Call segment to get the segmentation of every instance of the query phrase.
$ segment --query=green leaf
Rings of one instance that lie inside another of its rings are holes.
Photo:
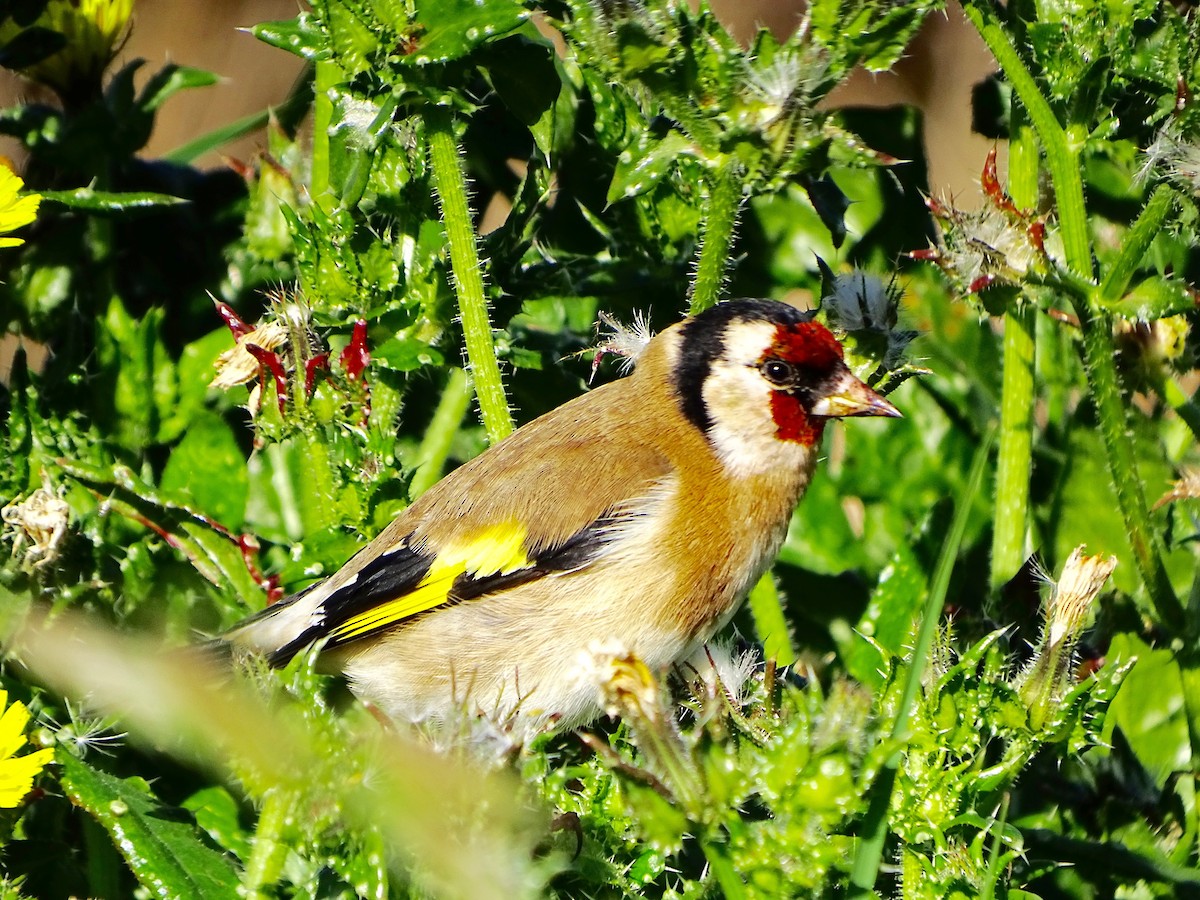
[[[532,40],[523,35],[516,35],[494,43],[488,47],[483,64],[493,86],[505,104],[522,123],[532,127],[554,105],[562,86],[554,60],[552,45],[544,39]]]
[[[698,148],[688,137],[677,131],[671,131],[659,140],[648,133],[643,133],[635,146],[624,151],[620,156],[607,193],[607,201],[610,205],[620,199],[638,196],[649,191],[673,171],[681,158],[698,156]]]
[[[140,320],[133,320],[118,297],[113,297],[103,320],[97,323],[97,353],[108,389],[104,396],[107,416],[122,445],[131,450],[142,450],[147,444],[170,441],[179,435],[177,425],[168,427],[166,421],[171,415],[178,400],[176,372],[160,335],[163,310],[151,310]]]
[[[1188,729],[1187,712],[1181,669],[1173,653],[1167,649],[1153,649],[1133,634],[1119,634],[1114,637],[1107,654],[1110,666],[1118,666],[1136,657],[1137,662],[1125,677],[1120,689],[1110,705],[1103,732],[1105,741],[1111,742],[1113,730],[1119,726],[1140,761],[1155,778],[1158,787],[1162,789],[1173,772],[1191,769],[1193,759]]]
[[[887,669],[885,656],[902,657],[913,639],[914,623],[921,608],[928,585],[928,577],[908,543],[901,543],[888,567],[881,573],[878,584],[867,607],[855,628],[855,634],[850,643],[841,647],[841,656],[849,674],[867,687],[878,689],[882,686]]]
[[[845,215],[851,201],[832,178],[827,174],[817,178],[803,177],[801,182],[807,193],[814,209],[829,232],[834,248],[840,248],[845,239],[847,231],[845,220]]]
[[[426,366],[439,366],[444,364],[443,353],[418,338],[399,336],[389,340],[372,350],[372,357],[392,369],[401,372],[413,371]]]
[[[241,825],[239,803],[228,790],[221,786],[209,786],[199,790],[184,800],[181,806],[193,814],[199,828],[206,832],[220,847],[243,860],[247,859],[251,851],[251,840],[249,832]]]
[[[207,845],[186,814],[161,802],[141,778],[119,778],[94,768],[60,748],[55,758],[61,769],[60,784],[71,802],[93,816],[105,829],[139,881],[151,894],[163,898],[210,898],[222,900],[238,895],[239,877],[228,857]]]
[[[942,6],[939,2],[913,2],[897,4],[886,4],[864,0],[813,0],[808,9],[812,33],[817,43],[826,47],[838,70],[845,71],[857,64],[873,72],[889,69],[899,58],[929,12]]]
[[[248,29],[253,36],[271,46],[287,51],[310,61],[327,60],[332,54],[326,37],[318,22],[311,13],[305,12],[293,19],[259,23]]]
[[[338,195],[343,208],[350,209],[358,204],[367,188],[375,154],[381,142],[391,131],[398,101],[395,95],[389,94],[380,98],[379,102],[367,101],[352,93],[337,91],[334,101],[334,118],[330,126],[330,180],[339,186]],[[372,248],[361,250],[360,255],[365,257]]]
[[[44,200],[61,204],[72,208],[94,213],[107,214],[124,214],[151,211],[187,203],[186,199],[165,194],[150,192],[120,192],[98,191],[88,187],[66,190],[40,192]]]
[[[67,42],[65,35],[40,26],[28,28],[20,32],[0,49],[0,66],[11,69],[18,70],[37,64],[63,49]]]
[[[1197,308],[1198,297],[1194,290],[1181,280],[1165,276],[1151,276],[1134,286],[1125,296],[1114,302],[1101,304],[1108,310],[1127,319],[1139,321],[1151,321],[1191,311]]]
[[[229,608],[244,612],[244,606],[262,606],[263,590],[249,570],[239,545],[228,530],[203,515],[172,503],[125,466],[99,465],[60,458],[57,462],[63,472],[101,493],[110,509],[154,531],[190,562],[200,575],[229,594]]]
[[[549,160],[566,151],[573,145],[577,134],[576,125],[582,80],[578,67],[552,53],[551,58],[557,74],[556,83],[557,98],[532,125],[530,129],[537,147],[545,159]]]
[[[420,66],[433,62],[445,62],[463,57],[482,44],[496,40],[518,30],[531,16],[522,4],[509,0],[439,0],[437,2],[421,4],[412,26],[415,32],[415,47],[400,57],[403,62]]]
[[[205,70],[172,64],[168,64],[148,81],[140,93],[137,102],[144,112],[155,112],[166,100],[180,91],[189,89],[214,85],[219,81],[218,76]]]
[[[164,492],[175,496],[181,504],[204,513],[232,531],[240,530],[244,521],[249,479],[244,456],[230,427],[220,416],[210,412],[202,415],[193,422],[171,454],[163,471],[160,487]]]

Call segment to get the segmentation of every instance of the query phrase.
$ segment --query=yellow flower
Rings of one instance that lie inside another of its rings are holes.
[[[20,193],[24,186],[23,180],[0,162],[0,234],[14,230],[28,224],[34,220],[42,197],[36,193],[24,194]],[[0,247],[9,247],[23,244],[23,239],[11,237],[0,237]]]
[[[43,12],[32,25],[60,33],[67,39],[63,48],[21,71],[27,77],[45,84],[60,92],[68,91],[79,81],[98,81],[122,42],[132,13],[133,0],[49,0]],[[9,41],[22,29],[10,21],[0,30],[0,41]]]
[[[13,808],[18,806],[31,789],[33,780],[52,759],[53,749],[45,748],[21,757],[14,756],[26,743],[25,729],[30,717],[28,710],[18,701],[7,707],[7,692],[0,689],[0,709],[4,710],[0,718],[0,808]]]

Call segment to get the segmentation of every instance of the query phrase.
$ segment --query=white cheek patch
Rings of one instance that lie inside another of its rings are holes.
[[[751,363],[729,362],[722,359],[715,364],[704,386],[704,398],[712,424],[707,434],[722,462],[734,476],[743,477],[763,474],[772,471],[804,468],[816,449],[791,441],[781,440],[777,435],[777,426],[771,412],[771,397],[773,390]],[[756,349],[753,358],[755,363],[762,350]]]

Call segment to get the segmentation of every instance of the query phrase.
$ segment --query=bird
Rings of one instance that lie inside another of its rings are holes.
[[[343,672],[352,691],[390,719],[437,726],[459,715],[484,715],[523,735],[587,724],[602,713],[598,688],[582,659],[597,646],[620,646],[658,672],[700,653],[772,563],[817,463],[823,429],[831,418],[902,414],[848,369],[839,340],[809,312],[774,300],[738,299],[721,302],[652,336],[640,351],[631,374],[589,391],[537,418],[452,472],[423,494],[331,576],[262,610],[227,632],[223,639],[236,649],[265,655],[271,666],[285,666],[296,654],[318,647],[321,666]]]

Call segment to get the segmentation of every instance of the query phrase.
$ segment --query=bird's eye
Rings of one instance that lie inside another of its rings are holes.
[[[774,385],[782,387],[794,384],[796,380],[796,373],[794,367],[787,362],[777,359],[768,359],[760,365],[760,372],[767,381]]]

